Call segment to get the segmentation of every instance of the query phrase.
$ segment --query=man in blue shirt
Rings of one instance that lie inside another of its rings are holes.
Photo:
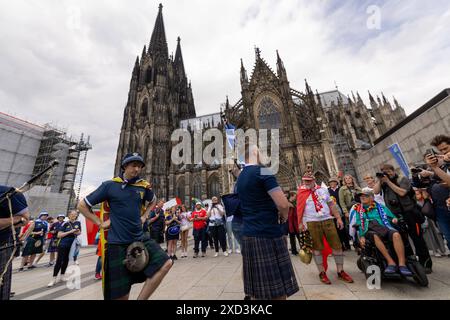
[[[136,152],[125,156],[121,164],[122,173],[111,181],[103,182],[101,186],[89,195],[78,204],[79,211],[87,218],[103,229],[109,229],[105,250],[104,277],[104,298],[127,300],[132,284],[145,282],[138,299],[145,300],[153,293],[172,266],[172,262],[168,256],[154,240],[145,238],[142,225],[149,213],[156,203],[156,198],[148,182],[140,178],[139,175],[145,165],[143,158]],[[142,272],[130,272],[122,262],[125,260],[128,246],[135,242],[143,242],[149,254],[149,262]],[[110,209],[109,220],[102,222],[96,215],[91,212],[91,207],[104,201],[108,202]]]
[[[29,217],[28,206],[25,197],[20,193],[16,193],[11,199],[11,213],[10,211],[9,205],[7,200],[0,203],[0,276],[4,271],[6,267],[8,269],[2,279],[0,279],[0,300],[9,300],[11,291],[12,264],[8,262],[13,254],[14,246],[13,232],[11,226],[11,214],[12,216],[14,228],[19,228],[27,224]],[[0,185],[0,199],[13,188],[1,185]],[[16,244],[17,247],[18,242]]]
[[[268,170],[261,165],[260,154],[257,146],[247,144],[245,149],[246,153],[245,160],[247,164],[239,176],[236,184],[236,188],[240,202],[240,210],[243,219],[242,246],[244,285],[245,295],[257,299],[285,299],[299,290],[286,244],[282,237],[279,221],[283,222],[287,221],[289,204],[274,175],[268,174]]]

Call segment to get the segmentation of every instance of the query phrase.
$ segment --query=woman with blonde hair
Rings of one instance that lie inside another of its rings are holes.
[[[188,238],[188,234],[191,227],[189,220],[190,214],[184,205],[182,205],[181,208],[180,218],[181,226],[181,233],[180,231],[181,237],[181,249],[182,253],[181,254],[181,258],[183,258],[187,257]]]
[[[343,184],[339,191],[339,202],[347,221],[349,217],[349,212],[353,205],[359,202],[357,198],[357,193],[361,192],[361,188],[358,185],[354,177],[350,174],[346,174],[343,180]]]

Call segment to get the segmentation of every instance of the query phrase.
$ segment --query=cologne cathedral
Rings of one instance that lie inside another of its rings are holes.
[[[393,106],[385,96],[374,98],[369,91],[370,107],[366,106],[358,93],[346,96],[336,89],[328,92],[314,92],[306,80],[304,90],[297,90],[290,87],[287,73],[280,55],[276,51],[276,73],[264,59],[259,49],[255,48],[255,62],[249,78],[242,61],[240,68],[241,99],[232,104],[226,99],[219,112],[196,117],[192,88],[185,72],[180,41],[178,37],[175,56],[169,56],[161,5],[160,5],[150,43],[137,58],[132,73],[127,103],[125,107],[116,161],[115,174],[120,170],[120,160],[127,152],[140,152],[146,161],[143,175],[152,185],[157,197],[167,199],[178,197],[188,205],[191,197],[206,199],[230,192],[233,182],[229,166],[221,163],[220,159],[212,164],[195,164],[173,165],[171,161],[172,142],[171,135],[173,131],[180,128],[191,132],[213,128],[224,129],[223,118],[227,120],[238,128],[279,129],[280,137],[280,162],[277,180],[285,191],[296,190],[303,172],[311,165],[318,182],[327,181],[330,176],[357,175],[353,163],[360,151],[370,148],[378,138],[406,117],[404,110],[395,99]],[[238,63],[236,73],[238,82]]]

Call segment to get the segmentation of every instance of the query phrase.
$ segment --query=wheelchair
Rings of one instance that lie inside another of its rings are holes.
[[[385,274],[384,272],[387,265],[386,259],[384,257],[380,252],[373,241],[367,238],[366,239],[364,248],[361,247],[357,235],[355,236],[355,240],[360,248],[360,254],[357,260],[357,266],[365,275],[367,280],[371,274],[366,272],[370,266],[378,266],[381,272],[381,280],[410,280],[406,278],[412,278],[420,287],[427,287],[429,282],[424,267],[419,262],[411,247],[408,237],[407,226],[406,222],[402,218],[398,218],[398,224],[394,228],[400,233],[405,247],[406,265],[412,273],[412,277],[404,277],[399,272],[392,274]],[[398,259],[394,249],[393,244],[389,241],[383,241],[390,255],[398,265]],[[357,231],[360,226],[353,226]]]

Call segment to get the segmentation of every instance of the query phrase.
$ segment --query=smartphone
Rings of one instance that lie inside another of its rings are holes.
[[[432,154],[430,155],[436,156],[436,151],[435,153],[434,149],[430,148],[432,149],[427,149],[426,152],[427,155]]]

